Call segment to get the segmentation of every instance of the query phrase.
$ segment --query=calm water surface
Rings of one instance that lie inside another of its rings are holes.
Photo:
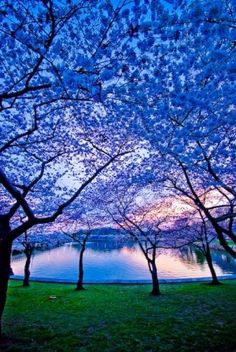
[[[145,258],[137,245],[130,243],[120,243],[113,241],[101,241],[99,242],[88,242],[84,256],[85,282],[104,282],[114,280],[150,280],[150,275]],[[75,244],[66,244],[64,246],[50,250],[41,252],[39,251],[34,254],[31,267],[31,276],[34,277],[72,280],[76,280],[78,272],[79,245]],[[209,277],[210,273],[206,262],[201,254],[188,249],[183,251],[169,250],[160,253],[157,259],[158,270],[160,279],[181,278]],[[213,257],[214,265],[217,275],[223,275],[236,274],[236,260],[232,259],[221,250],[219,251],[213,251]],[[12,267],[15,275],[23,275],[25,256],[22,254],[13,257]]]

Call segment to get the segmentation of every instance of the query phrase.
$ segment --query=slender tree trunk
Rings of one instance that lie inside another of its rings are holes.
[[[83,284],[84,271],[83,268],[83,257],[85,249],[85,245],[83,244],[81,248],[79,259],[79,275],[77,283],[76,290],[82,290],[84,289]]]
[[[24,287],[28,287],[29,286],[30,270],[29,271],[30,267],[31,261],[33,250],[31,247],[32,246],[26,246],[25,250],[26,260],[24,270],[24,276],[23,285]]]
[[[213,224],[214,227],[216,231],[219,241],[221,245],[225,250],[227,252],[234,258],[236,259],[236,251],[227,244],[227,242],[224,237],[223,233],[218,227],[218,226]]]
[[[208,244],[207,243],[207,248],[205,256],[206,256],[206,259],[211,273],[212,279],[212,280],[211,284],[214,285],[219,285],[220,283],[218,279],[214,268],[211,254],[210,249]]]
[[[159,281],[158,277],[156,264],[154,260],[152,263],[151,261],[151,265],[152,271],[151,269],[152,281],[152,288],[151,295],[158,296],[161,294],[160,290]]]
[[[1,216],[0,219],[0,341],[2,338],[2,317],[6,302],[8,285],[9,276],[11,272],[10,262],[11,260],[11,251],[12,243],[6,241],[7,236],[10,231],[10,228],[8,220],[3,216]]]

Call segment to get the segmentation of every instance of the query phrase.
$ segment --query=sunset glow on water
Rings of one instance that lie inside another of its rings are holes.
[[[127,244],[121,244],[101,242],[101,243],[90,242],[84,256],[85,282],[102,282],[120,280],[150,280],[150,275],[146,260],[137,245]],[[76,280],[78,272],[79,246],[75,244],[68,244],[61,247],[42,252],[38,252],[33,256],[31,270],[31,276],[50,279],[55,279]],[[158,254],[157,263],[160,279],[182,278],[210,277],[210,272],[204,258],[195,253],[190,251],[179,252],[169,250]],[[217,275],[221,275],[236,274],[236,261],[228,258],[222,251],[214,251],[213,256],[214,264]],[[12,267],[15,275],[23,275],[25,257],[23,254],[13,257]]]

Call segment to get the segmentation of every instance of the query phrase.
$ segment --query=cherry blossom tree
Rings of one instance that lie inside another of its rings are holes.
[[[213,182],[210,184],[207,173],[196,174],[196,170],[191,171],[180,161],[181,168],[181,172],[176,172],[169,177],[170,185],[176,190],[177,194],[181,194],[197,206],[211,224],[215,231],[221,244],[225,250],[235,258],[236,256],[234,248],[230,245],[228,239],[235,243],[235,216],[234,212],[235,206],[235,198],[233,195],[234,190],[232,187],[232,192],[228,192],[224,187],[220,187],[217,182]],[[207,198],[207,202],[203,200]]]
[[[26,258],[24,266],[24,271],[23,286],[26,287],[30,286],[30,273],[31,275],[30,269],[33,255],[35,251],[42,251],[51,248],[63,245],[66,241],[66,237],[60,236],[53,236],[49,234],[47,236],[47,226],[41,225],[42,226],[37,226],[25,232],[25,233],[18,237],[16,242],[19,247],[19,245],[23,248],[23,252]]]
[[[73,230],[73,232],[64,232],[68,237],[68,238],[74,242],[78,243],[80,247],[79,257],[78,274],[78,278],[76,286],[76,291],[84,290],[83,281],[84,283],[84,253],[86,249],[86,245],[89,238],[91,234],[91,228],[89,222],[88,224],[88,228],[86,229],[81,229]]]
[[[161,295],[158,274],[158,254],[160,254],[162,249],[173,248],[179,248],[186,245],[181,235],[179,240],[174,232],[169,232],[174,219],[168,211],[169,204],[167,200],[158,195],[154,201],[154,195],[151,191],[151,187],[140,187],[140,185],[130,185],[121,180],[121,183],[112,184],[109,190],[109,195],[106,200],[103,198],[106,210],[111,217],[115,224],[119,226],[130,237],[138,244],[147,262],[148,268],[150,272],[152,280],[152,289],[151,294],[157,296]]]
[[[5,305],[10,266],[10,257],[12,241],[34,226],[55,221],[69,205],[77,199],[85,188],[106,170],[114,162],[123,160],[130,150],[127,129],[132,122],[128,120],[129,110],[125,113],[125,106],[138,79],[132,80],[128,72],[136,66],[135,51],[139,37],[145,37],[146,27],[142,24],[148,10],[145,2],[122,0],[114,3],[108,0],[101,1],[65,0],[58,2],[52,0],[16,1],[8,0],[1,3],[0,11],[1,21],[0,35],[1,49],[0,57],[1,61],[0,76],[1,85],[0,100],[1,143],[0,148],[0,178],[2,202],[0,220],[0,320]],[[25,219],[23,224],[14,220],[19,215]],[[141,71],[145,67],[136,68]]]
[[[1,53],[0,81],[2,86],[0,94],[0,141],[0,191],[2,202],[0,216],[0,320],[5,305],[10,263],[12,241],[24,232],[37,225],[53,222],[69,207],[93,181],[113,175],[116,162],[126,161],[136,139],[145,146],[133,159],[133,168],[142,169],[140,159],[146,152],[151,165],[139,176],[136,170],[133,181],[144,185],[153,180],[163,179],[175,194],[183,194],[199,207],[214,229],[222,245],[232,256],[236,257],[235,251],[227,242],[228,237],[235,243],[234,221],[235,217],[235,56],[235,4],[233,0],[211,2],[204,0],[193,2],[182,0],[165,1],[147,0],[90,0],[64,0],[59,2],[51,0],[7,0],[1,3],[0,11],[1,21],[0,33]],[[205,193],[215,196],[216,202],[206,204],[201,200]],[[19,215],[25,219],[23,225],[14,220]]]
[[[235,258],[235,249],[229,245],[228,239],[236,244],[235,229],[235,180],[235,136],[236,130],[235,107],[235,36],[236,30],[234,1],[219,1],[209,2],[204,0],[187,4],[182,3],[172,15],[167,16],[166,11],[162,11],[167,17],[167,24],[158,31],[153,30],[155,42],[159,44],[153,50],[148,59],[154,63],[149,71],[149,81],[146,86],[145,94],[149,92],[147,101],[148,109],[143,113],[139,113],[136,120],[141,132],[150,143],[153,153],[150,160],[154,163],[152,177],[159,177],[160,173],[165,175],[168,187],[174,189],[173,193],[181,194],[189,198],[203,213],[215,230],[222,246]],[[204,203],[205,192],[209,196],[209,201]],[[178,5],[177,1],[170,2]],[[161,157],[162,164],[158,163]],[[156,26],[155,22],[152,27]]]
[[[68,215],[65,219],[61,219],[60,223],[60,227],[63,233],[72,241],[80,245],[79,257],[78,274],[78,278],[76,286],[76,290],[79,291],[84,290],[84,256],[86,249],[87,243],[90,238],[93,229],[97,227],[101,226],[101,220],[103,220],[100,213],[99,209],[96,205],[96,198],[94,194],[94,187],[89,186],[86,190],[83,195],[82,201],[82,205],[75,202],[72,207],[74,211],[70,208],[68,213],[67,209],[67,215]]]
[[[214,268],[211,252],[211,244],[216,238],[216,234],[214,230],[212,232],[212,228],[205,219],[201,212],[200,211],[201,222],[194,228],[195,232],[195,234],[193,244],[204,256],[206,259],[209,268],[211,273],[212,279],[211,284],[214,285],[219,285],[220,283],[217,277],[216,272]]]
[[[26,257],[26,259],[24,269],[24,274],[23,285],[24,287],[28,287],[30,284],[29,285],[30,273],[30,269],[31,261],[33,253],[34,250],[37,245],[37,244],[30,241],[29,240],[27,232],[26,232],[24,237],[25,237],[23,242],[22,243],[23,247],[24,245],[24,253]]]
[[[178,237],[180,242],[180,238],[182,237],[182,240],[186,242],[188,248],[192,248],[200,251],[205,258],[211,274],[212,280],[210,284],[213,285],[219,285],[220,283],[217,277],[213,262],[211,251],[212,243],[216,240],[217,236],[214,230],[209,222],[200,210],[195,211],[197,210],[186,213],[185,216],[180,217],[174,222],[172,231],[169,233],[179,233]]]

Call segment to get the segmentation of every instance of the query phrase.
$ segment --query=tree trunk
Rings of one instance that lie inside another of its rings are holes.
[[[2,337],[2,320],[3,312],[5,307],[7,295],[8,282],[11,271],[10,263],[11,259],[11,251],[12,243],[6,241],[7,237],[8,233],[9,235],[10,229],[9,222],[7,218],[3,216],[0,216],[0,341]]]
[[[220,244],[225,250],[227,252],[234,258],[236,259],[236,251],[228,245],[226,239],[225,240],[224,235],[222,231],[219,227],[218,224],[214,225],[216,224],[212,223],[217,234],[217,236],[219,240]]]
[[[152,281],[152,288],[151,295],[158,296],[161,294],[159,285],[159,281],[158,277],[156,264],[154,260],[152,263],[151,261],[151,265],[152,271],[151,269]]]
[[[218,279],[214,268],[211,254],[210,249],[208,244],[207,243],[207,248],[205,256],[206,256],[206,259],[211,273],[212,279],[212,280],[211,284],[214,285],[219,285],[220,283]]]
[[[82,290],[84,289],[83,284],[84,271],[83,268],[83,256],[85,249],[85,245],[83,244],[81,248],[79,259],[79,275],[77,283],[76,290]]]
[[[30,270],[31,259],[33,251],[33,250],[30,245],[28,246],[26,246],[25,250],[26,260],[24,270],[24,276],[23,285],[24,287],[28,287],[29,286]]]

